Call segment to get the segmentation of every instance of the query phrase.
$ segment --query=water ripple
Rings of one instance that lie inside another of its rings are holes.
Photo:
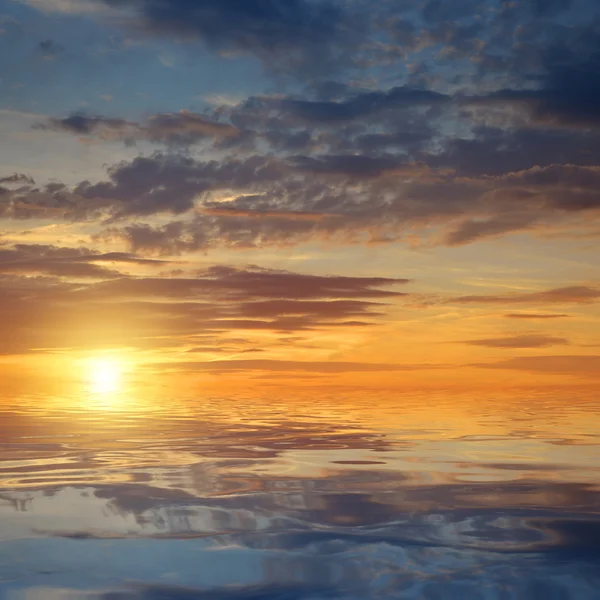
[[[340,397],[252,398],[246,397],[153,399],[132,397],[130,402],[95,404],[76,398],[4,398],[0,416],[0,597],[15,600],[92,598],[104,600],[257,599],[381,598],[519,600],[527,598],[597,600],[600,587],[600,410],[600,402],[593,396],[565,400],[561,396],[489,398],[481,397],[375,396],[364,393]]]

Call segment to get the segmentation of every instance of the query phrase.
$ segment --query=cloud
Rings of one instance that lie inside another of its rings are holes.
[[[83,0],[77,4],[66,0],[55,0],[45,4],[45,8],[68,12],[80,12],[107,18],[109,23],[117,23],[135,33],[191,42],[200,42],[216,52],[246,54],[256,57],[268,68],[281,71],[285,68],[320,70],[345,58],[344,50],[358,47],[360,33],[364,31],[364,20],[349,10],[350,6],[345,6],[327,0],[316,2],[309,0],[289,0],[284,3],[273,0],[164,0]],[[30,0],[30,4],[37,5],[41,0]]]
[[[15,174],[7,176],[0,177],[0,184],[23,184],[34,185],[35,183],[33,179],[29,176],[21,173],[15,173]]]
[[[590,355],[556,355],[552,356],[534,356],[513,358],[495,363],[482,363],[475,366],[483,368],[506,369],[526,371],[534,373],[539,373],[563,375],[573,375],[590,376],[597,379],[600,375],[600,356]]]
[[[316,85],[314,93],[304,97],[288,95],[253,96],[236,105],[218,107],[216,113],[227,117],[233,125],[247,132],[251,131],[278,152],[313,152],[317,149],[321,152],[333,154],[347,154],[377,158],[386,148],[403,151],[409,159],[418,150],[426,149],[438,136],[439,117],[452,112],[454,104],[450,96],[427,89],[409,86],[398,86],[386,90],[370,89],[355,89],[345,85]]]
[[[84,248],[67,248],[48,245],[30,244],[17,244],[13,246],[0,245],[0,274],[40,274],[61,277],[106,279],[121,277],[123,273],[96,263],[122,263],[151,265],[164,265],[169,263],[163,261],[140,258],[127,253],[116,252],[104,254]]]
[[[202,371],[219,372],[244,371],[306,372],[328,374],[362,372],[384,372],[407,371],[440,368],[437,364],[398,364],[351,362],[296,361],[274,360],[227,360],[223,361],[172,363],[160,363],[159,368],[172,368],[189,371]]]
[[[119,23],[143,35],[161,35],[177,41],[201,41],[219,52],[252,54],[273,68],[283,67],[303,79],[303,85],[286,86],[275,80],[270,92],[210,107],[203,113],[186,111],[157,113],[139,121],[79,113],[46,119],[37,127],[107,140],[161,144],[163,151],[110,166],[104,180],[39,186],[22,180],[19,190],[0,188],[0,217],[100,221],[111,226],[98,236],[125,242],[133,251],[175,254],[218,247],[239,248],[292,245],[314,240],[348,244],[418,241],[425,245],[461,246],[516,233],[593,236],[591,221],[600,210],[600,139],[597,134],[597,66],[600,53],[592,4],[586,2],[587,17],[566,0],[487,3],[479,0],[443,3],[431,0],[409,10],[404,2],[384,2],[374,8],[363,0],[341,3],[325,1],[225,0],[89,0],[115,17],[104,25]],[[409,65],[390,80],[379,77],[391,63]],[[318,65],[336,66],[326,77]],[[175,214],[173,223],[153,218]],[[309,70],[291,69],[291,62]]]
[[[51,60],[56,58],[65,52],[65,48],[58,43],[50,39],[48,39],[43,41],[38,44],[38,49],[41,55],[43,60]]]
[[[4,218],[31,219],[104,220],[112,225],[103,236],[125,239],[133,250],[179,253],[218,246],[243,247],[296,244],[316,238],[345,243],[399,242],[406,233],[426,232],[437,227],[436,244],[459,245],[518,231],[584,231],[590,224],[584,213],[600,210],[600,196],[596,190],[599,168],[568,165],[538,167],[501,176],[463,177],[394,155],[296,155],[283,158],[270,155],[233,155],[217,160],[199,161],[184,153],[155,153],[111,166],[106,180],[94,183],[85,181],[71,187],[56,183],[39,186],[24,184],[16,189],[0,188],[0,213]],[[117,228],[116,222],[164,214],[186,215],[181,220],[159,226],[136,222]]]
[[[123,590],[105,592],[98,594],[99,600],[160,600],[164,599],[173,600],[259,600],[265,598],[285,600],[301,600],[334,599],[340,597],[340,590],[331,585],[315,585],[299,583],[289,584],[274,584],[263,585],[248,585],[226,586],[210,589],[179,586],[148,584],[137,584]],[[44,588],[40,589],[45,592]]]
[[[380,300],[404,297],[402,293],[388,288],[409,283],[406,279],[367,277],[318,276],[263,269],[256,267],[239,268],[214,266],[193,276],[183,277],[139,277],[108,272],[94,262],[137,262],[138,258],[127,255],[107,254],[88,255],[79,250],[49,247],[27,247],[3,251],[0,273],[0,305],[5,325],[0,343],[0,353],[27,353],[42,348],[87,348],[127,346],[144,350],[178,346],[184,351],[203,346],[230,348],[236,352],[252,348],[252,344],[229,339],[231,330],[243,330],[261,332],[293,332],[365,327],[374,325],[387,307]],[[13,268],[17,254],[26,267]],[[104,280],[87,282],[75,281],[83,277]],[[46,276],[30,276],[38,273]]]
[[[104,131],[115,132],[126,131],[127,129],[134,130],[137,126],[133,123],[127,121],[123,119],[87,115],[84,113],[73,113],[67,117],[61,119],[57,118],[50,118],[45,122],[36,123],[33,127],[39,129],[45,129],[63,131],[80,135],[88,135]]]
[[[122,233],[135,249],[149,248],[162,241],[166,251],[179,252],[211,246],[217,239],[221,244],[249,246],[301,242],[312,237],[353,241],[372,239],[398,241],[407,230],[438,224],[445,232],[439,240],[446,245],[456,246],[507,233],[559,227],[562,219],[599,208],[597,192],[592,188],[597,169],[570,166],[539,168],[498,178],[479,178],[467,179],[436,172],[391,156],[370,157],[349,155],[316,156],[296,156],[284,163],[269,159],[265,162],[257,157],[222,165],[214,174],[207,165],[188,166],[188,176],[199,194],[238,182],[246,187],[236,189],[245,193],[230,201],[195,203],[205,207],[204,216],[158,228],[137,224],[123,228]],[[176,208],[180,197],[183,212],[193,201],[193,190],[182,196],[173,184],[169,204]],[[139,196],[136,205],[124,211],[141,213]],[[176,186],[182,187],[186,174],[181,169]],[[162,169],[158,160],[149,161],[154,169]],[[260,219],[253,223],[247,221],[253,217]],[[254,172],[246,168],[252,164]]]
[[[380,177],[388,172],[398,172],[406,165],[404,161],[396,157],[383,156],[376,158],[358,155],[330,155],[318,157],[296,156],[291,158],[293,168],[301,172],[328,175],[339,175],[352,178],[364,179]]]
[[[508,349],[523,348],[538,348],[549,347],[557,345],[567,345],[571,342],[564,338],[551,336],[543,334],[526,334],[509,337],[472,340],[468,340],[461,343],[463,343],[475,346],[480,346],[490,348],[504,348]]]
[[[29,4],[46,11],[87,14],[109,27],[125,27],[131,35],[142,37],[157,36],[176,42],[199,43],[218,53],[236,57],[249,55],[258,58],[267,68],[305,81],[316,75],[334,74],[345,83],[380,78],[382,69],[401,63],[408,68],[394,71],[395,89],[426,82],[437,87],[432,93],[444,94],[449,90],[476,91],[480,83],[484,90],[537,91],[548,96],[542,105],[558,113],[566,111],[571,115],[593,111],[597,42],[596,29],[597,9],[591,0],[573,3],[568,0],[531,0],[509,3],[498,0],[427,1],[415,6],[398,1],[380,3],[375,7],[366,0],[339,2],[332,0],[290,0],[284,3],[272,0],[26,0]],[[343,77],[350,68],[358,78]],[[377,103],[380,99],[376,96],[361,101]],[[583,89],[587,77],[592,89]],[[347,108],[350,114],[356,108],[352,105]],[[361,102],[355,103],[360,113]]]
[[[504,315],[505,318],[518,319],[523,319],[542,320],[546,319],[567,318],[571,316],[567,314],[553,314],[531,313],[510,313]]]
[[[520,107],[528,111],[532,120],[540,125],[579,128],[598,128],[600,124],[600,78],[598,71],[600,64],[600,44],[596,43],[596,47],[592,46],[584,56],[578,56],[573,49],[556,45],[552,53],[548,52],[544,71],[542,87],[532,90],[502,89],[485,96],[478,97],[471,100],[474,105],[495,105]]]
[[[386,91],[368,91],[357,93],[347,99],[336,101],[317,101],[286,99],[269,103],[278,105],[281,111],[290,118],[309,123],[330,124],[337,125],[342,122],[354,121],[389,111],[396,112],[417,107],[441,105],[451,102],[451,97],[441,93],[425,89],[414,88],[409,86],[398,86]]]
[[[334,299],[345,298],[389,298],[403,296],[403,293],[380,288],[401,284],[407,284],[411,280],[376,277],[352,277],[308,275],[250,267],[242,269],[224,266],[214,266],[192,278],[125,278],[118,281],[99,284],[93,288],[94,293],[109,297],[114,294],[116,297],[146,295],[174,298],[196,297],[206,294],[221,293],[230,299],[243,300],[261,299],[300,300]]]
[[[487,219],[475,220],[468,219],[459,224],[457,228],[447,234],[445,238],[445,244],[449,246],[458,246],[475,242],[475,241],[509,232],[514,232],[531,228],[539,218],[539,215],[525,213],[516,215],[512,214],[504,215]]]
[[[600,301],[600,289],[584,285],[555,288],[548,290],[536,292],[519,293],[496,295],[473,295],[457,297],[450,300],[447,302],[461,304],[538,304],[542,305],[547,304],[585,304]]]
[[[93,184],[83,181],[73,191],[74,195],[82,197],[84,202],[93,201],[98,205],[112,209],[114,218],[155,214],[162,212],[181,213],[189,211],[194,207],[196,199],[209,192],[221,189],[247,189],[277,181],[282,175],[282,166],[277,160],[266,157],[252,156],[243,159],[231,158],[222,162],[214,161],[200,162],[183,155],[168,155],[159,154],[149,157],[137,157],[131,162],[122,162],[109,169],[110,180]]]
[[[62,131],[82,136],[93,136],[106,140],[120,140],[130,143],[144,140],[156,143],[172,145],[190,145],[206,139],[221,139],[239,136],[241,132],[232,125],[216,121],[194,112],[183,110],[177,113],[159,113],[149,116],[144,123],[136,123],[122,119],[88,115],[78,112],[63,118],[51,118],[35,124],[34,128],[45,130]]]
[[[522,171],[559,165],[570,165],[586,167],[597,167],[600,162],[600,142],[597,135],[590,131],[575,131],[548,129],[538,129],[525,126],[520,128],[500,127],[489,125],[476,125],[467,136],[452,136],[442,141],[440,151],[421,155],[420,158],[433,167],[454,169],[458,174],[467,177],[494,176],[499,177]]]

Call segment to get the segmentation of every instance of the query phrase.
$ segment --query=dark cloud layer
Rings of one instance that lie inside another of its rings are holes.
[[[389,155],[374,157],[352,155],[292,156],[285,159],[254,154],[204,161],[196,160],[187,155],[159,153],[110,166],[108,180],[95,183],[85,181],[71,188],[55,183],[40,186],[28,183],[9,189],[0,189],[0,214],[6,218],[89,221],[100,219],[112,224],[104,235],[125,239],[133,250],[178,253],[217,246],[246,247],[300,243],[315,238],[348,243],[399,241],[409,231],[437,227],[440,233],[432,242],[456,246],[516,231],[555,231],[563,225],[589,227],[589,215],[600,211],[600,197],[597,192],[598,168],[557,165],[511,173],[498,177],[463,177]],[[141,221],[118,227],[121,221],[170,213],[184,218],[158,227]],[[215,194],[233,195],[233,199],[214,201]]]
[[[159,585],[136,585],[124,590],[105,592],[98,595],[99,600],[260,600],[264,599],[279,600],[322,600],[339,598],[341,594],[339,590],[333,586],[302,584],[281,584],[238,586],[226,586],[222,589],[204,589],[179,586]]]
[[[92,136],[107,140],[122,140],[129,144],[144,140],[152,142],[174,145],[187,145],[208,139],[232,138],[241,135],[240,131],[232,125],[216,121],[199,114],[186,111],[181,111],[177,113],[161,113],[150,116],[144,123],[137,123],[121,119],[88,115],[84,113],[75,113],[63,118],[51,118],[34,126],[39,129],[44,130],[61,131],[82,136]]]
[[[35,183],[31,177],[20,173],[16,173],[11,175],[0,177],[0,184],[29,184],[34,185]]]
[[[299,69],[309,66],[314,69],[320,60],[323,65],[337,62],[343,48],[356,45],[359,32],[362,28],[360,20],[346,10],[343,4],[326,0],[288,0],[284,3],[273,0],[95,0],[114,10],[122,10],[123,20],[131,29],[154,35],[188,41],[198,41],[218,52],[238,52],[257,57],[267,65],[278,70],[294,68]]]
[[[272,0],[89,0],[103,5],[115,21],[135,32],[161,36],[184,43],[202,42],[213,50],[257,57],[266,67],[300,79],[294,86],[275,79],[271,91],[199,112],[183,111],[150,115],[140,121],[78,113],[39,122],[37,127],[105,141],[148,142],[164,146],[159,152],[110,166],[106,180],[67,185],[38,186],[22,179],[0,187],[0,213],[3,217],[110,221],[109,236],[125,240],[134,250],[177,253],[223,245],[237,248],[301,243],[315,238],[347,243],[397,242],[420,235],[423,243],[459,246],[516,233],[598,236],[590,224],[600,211],[600,76],[600,8],[590,0],[517,1],[485,0],[426,2],[416,6],[395,2],[295,0],[283,3]],[[168,213],[182,218],[158,227],[152,217]]]

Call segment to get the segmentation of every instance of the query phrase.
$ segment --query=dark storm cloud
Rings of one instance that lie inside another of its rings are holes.
[[[543,334],[526,334],[509,337],[471,340],[464,341],[463,343],[475,346],[481,346],[489,348],[511,349],[520,348],[540,348],[558,345],[568,345],[569,341],[564,338],[551,336]]]

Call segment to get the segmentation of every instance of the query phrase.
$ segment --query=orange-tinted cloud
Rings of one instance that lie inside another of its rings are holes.
[[[508,369],[532,372],[532,373],[566,375],[584,375],[587,377],[600,378],[600,356],[592,355],[551,355],[547,356],[539,356],[517,357],[494,363],[482,363],[475,366],[493,369]]]
[[[55,277],[26,277],[15,275],[0,275],[0,307],[4,320],[0,352],[7,354],[24,353],[42,348],[79,348],[103,346],[125,346],[143,348],[158,348],[179,345],[184,349],[199,347],[199,335],[212,336],[210,346],[230,347],[231,343],[220,339],[237,330],[280,332],[339,330],[372,326],[387,308],[381,301],[405,295],[390,288],[409,280],[374,277],[348,277],[308,275],[249,267],[243,269],[221,266],[214,266],[191,277],[134,277],[111,272],[108,280],[84,283]],[[55,263],[69,265],[69,271],[60,274],[76,277],[108,275],[96,269],[82,273],[72,265],[88,268],[88,261],[113,258],[134,262],[138,259],[127,255],[91,255],[56,248],[45,249],[52,262],[57,255],[75,260]],[[244,344],[235,351],[248,349]],[[12,250],[6,256],[14,258]]]
[[[567,314],[553,314],[531,313],[510,313],[504,315],[505,318],[516,319],[522,319],[541,320],[550,319],[567,318],[571,316]]]
[[[471,295],[457,297],[447,301],[451,303],[464,304],[538,304],[542,305],[547,304],[585,304],[600,301],[600,289],[596,287],[581,285],[579,286],[570,286],[557,288],[536,292],[518,293],[497,295]]]
[[[558,345],[568,345],[570,342],[566,338],[551,336],[543,334],[525,334],[508,337],[471,340],[464,341],[463,343],[475,346],[480,346],[490,348],[504,348],[508,349],[523,348],[540,348]]]
[[[166,369],[170,367],[179,370],[220,372],[239,371],[304,372],[325,374],[367,372],[388,372],[415,371],[431,369],[448,368],[444,365],[424,364],[367,363],[363,362],[350,362],[332,361],[328,362],[279,360],[230,360],[220,361],[165,363],[152,365],[153,368]]]

